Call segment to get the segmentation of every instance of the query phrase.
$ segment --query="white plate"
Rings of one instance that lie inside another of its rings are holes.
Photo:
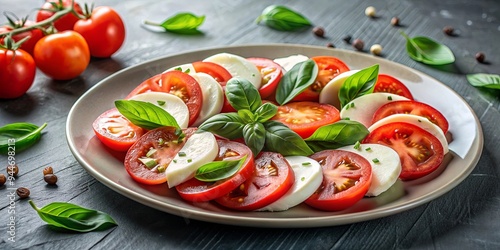
[[[316,227],[346,224],[378,218],[398,213],[428,202],[446,193],[467,177],[477,164],[483,148],[483,135],[479,121],[472,110],[463,99],[452,90],[438,81],[422,73],[402,65],[380,58],[361,53],[321,47],[283,44],[233,46],[195,51],[152,60],[116,73],[97,84],[80,98],[72,108],[69,114],[66,127],[68,144],[75,157],[86,170],[100,182],[121,194],[145,205],[186,218],[226,224],[261,227]],[[103,112],[113,107],[114,100],[123,98],[142,81],[173,66],[200,60],[219,52],[226,52],[240,55],[244,57],[262,57],[273,58],[299,54],[310,56],[329,55],[339,57],[353,69],[359,69],[376,64],[380,64],[380,72],[395,76],[407,85],[416,99],[434,105],[448,118],[454,139],[450,146],[452,150],[446,160],[450,163],[429,177],[404,183],[400,182],[383,195],[375,198],[365,198],[352,208],[339,212],[324,212],[313,209],[303,204],[284,212],[239,212],[227,210],[213,203],[191,204],[182,200],[174,190],[169,190],[167,185],[146,186],[133,181],[124,169],[122,161],[123,155],[113,154],[98,141],[92,130],[92,122]]]

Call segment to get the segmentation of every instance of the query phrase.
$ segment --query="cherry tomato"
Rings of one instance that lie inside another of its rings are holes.
[[[322,104],[314,102],[292,102],[278,107],[278,112],[272,119],[280,122],[287,126],[303,138],[307,138],[313,134],[319,127],[333,123],[340,120],[340,113],[338,109],[331,105],[327,104]]]
[[[362,199],[368,190],[371,184],[372,174],[371,164],[363,157],[355,153],[341,150],[324,150],[309,156],[313,159],[319,162],[322,168],[324,178],[322,183],[315,193],[308,198],[305,203],[311,206],[322,210],[331,211],[336,211],[343,210],[350,207]]]
[[[217,140],[219,148],[219,153],[215,160],[215,161],[228,160],[238,160],[245,156],[248,156],[239,171],[234,175],[226,179],[214,182],[203,182],[193,178],[176,186],[176,188],[179,194],[183,199],[194,202],[202,202],[212,200],[223,196],[240,185],[254,173],[254,161],[252,152],[246,145],[233,141]]]
[[[201,89],[197,81],[192,76],[180,71],[175,70],[156,75],[146,80],[133,90],[127,97],[127,99],[135,95],[151,91],[170,93],[175,95],[182,99],[188,108],[189,114],[189,125],[192,125],[196,120],[201,110],[203,101]]]
[[[292,100],[297,101],[319,101],[319,94],[326,84],[332,80],[336,76],[342,73],[350,70],[348,66],[344,62],[339,59],[335,57],[329,56],[318,56],[310,58],[315,61],[318,66],[318,74],[315,81],[311,86],[298,95]]]
[[[389,116],[393,114],[411,114],[421,116],[426,118],[430,121],[438,126],[442,129],[444,134],[446,134],[449,128],[449,124],[447,120],[438,110],[431,106],[422,102],[406,100],[399,101],[393,101],[386,104],[382,106],[374,113],[373,117],[372,122],[375,122],[385,117]]]
[[[102,58],[106,58],[109,57],[119,49],[123,43],[125,38],[125,27],[121,18],[117,12],[111,8],[106,6],[100,6],[93,10],[90,17],[86,19],[81,19],[76,22],[74,26],[74,30],[82,35],[88,43],[91,56]]]
[[[70,0],[49,0],[44,3],[41,8],[38,12],[36,17],[36,21],[38,22],[42,21],[51,17],[58,11],[60,11],[70,6],[72,1]],[[72,13],[68,13],[54,22],[54,26],[58,32],[69,30],[73,30],[74,24],[80,19]],[[82,10],[79,4],[75,1],[73,5],[75,12],[80,13],[78,14],[83,14]]]
[[[196,72],[206,73],[207,74],[213,77],[221,86],[225,86],[228,80],[232,79],[232,75],[223,67],[218,64],[210,62],[196,61],[198,62],[193,62],[192,64]]]
[[[181,150],[184,144],[195,131],[193,128],[184,129],[185,138],[178,142],[179,136],[175,127],[161,127],[147,132],[134,143],[127,152],[124,162],[125,169],[134,180],[140,183],[151,185],[165,183],[167,180],[164,172],[177,153]],[[149,167],[140,159],[145,159],[143,158],[154,159],[155,163],[157,163]]]
[[[145,131],[141,128],[133,124],[127,119],[122,115],[119,112],[116,108],[107,111],[100,115],[93,123],[93,129],[97,137],[103,144],[112,149],[118,151],[126,151],[143,135]]]
[[[255,64],[261,73],[262,77],[262,82],[259,91],[262,99],[266,98],[272,95],[275,91],[283,75],[283,70],[281,66],[276,63],[272,60],[265,58],[247,58],[247,60]]]
[[[22,43],[19,48],[27,52],[33,56],[33,52],[35,44],[43,37],[43,32],[39,29],[32,29],[34,30],[27,31],[13,35],[12,38],[15,42],[17,42],[29,36],[30,38]],[[29,19],[24,22],[18,22],[13,25],[11,24],[0,27],[0,33],[3,33],[11,31],[15,29],[32,26],[34,22],[30,21]],[[0,38],[0,44],[4,44],[4,38]]]
[[[20,49],[16,50],[12,50],[0,48],[0,98],[10,99],[19,97],[26,93],[28,89],[32,86],[35,77],[36,69],[35,61],[30,54],[25,51]]]
[[[407,98],[411,100],[413,100],[414,99],[410,91],[402,82],[395,78],[389,75],[383,74],[379,74],[373,92],[383,92],[396,94]]]
[[[402,171],[399,177],[403,180],[408,180],[420,178],[432,172],[439,167],[443,159],[443,146],[437,138],[423,129],[415,125],[401,122],[396,122],[384,125],[372,131],[364,140],[365,143],[377,143],[388,146],[395,150],[398,154],[400,158],[402,166]]]
[[[237,210],[246,211],[252,211],[266,206],[281,198],[291,187],[295,181],[295,177],[292,168],[281,154],[273,152],[262,152],[255,161],[255,171],[253,175],[242,184],[227,194],[215,200],[216,202],[225,207]]]

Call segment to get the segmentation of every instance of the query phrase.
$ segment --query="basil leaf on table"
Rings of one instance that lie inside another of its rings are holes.
[[[339,100],[342,107],[354,99],[365,94],[372,93],[376,82],[378,77],[379,67],[380,65],[376,64],[372,66],[361,70],[348,77],[342,85],[339,90]]]
[[[279,83],[276,92],[276,101],[281,105],[283,105],[290,101],[296,96],[313,84],[317,76],[318,72],[318,66],[313,60],[309,59],[293,66],[292,69],[284,74]]]
[[[469,74],[466,76],[468,81],[472,86],[493,89],[500,89],[500,76],[495,74],[478,73],[476,74]]]
[[[13,148],[16,153],[24,150],[30,147],[40,140],[41,136],[41,131],[48,125],[45,123],[40,127],[30,123],[21,122],[15,123],[8,124],[0,128],[0,154],[6,154],[14,150],[9,150],[9,147]]]
[[[213,116],[205,121],[198,127],[198,131],[207,131],[229,139],[235,139],[243,137],[243,128],[246,124],[241,117],[239,117],[237,113],[222,113]]]
[[[265,8],[260,16],[256,20],[257,23],[263,22],[269,27],[277,30],[284,31],[293,31],[307,27],[312,25],[309,20],[299,13],[288,8],[284,6],[276,5],[272,5]]]
[[[276,115],[278,109],[277,106],[271,103],[265,103],[259,107],[255,112],[256,121],[261,123],[266,121],[270,119]]]
[[[246,124],[243,129],[243,137],[246,145],[251,149],[253,154],[257,157],[258,154],[263,148],[266,141],[266,130],[263,124],[261,123],[249,123],[251,124]]]
[[[201,181],[208,182],[213,182],[231,177],[240,169],[242,165],[246,160],[247,156],[245,156],[238,160],[231,160],[215,161],[207,163],[203,165],[197,170],[195,174],[195,178]]]
[[[54,202],[47,205],[42,208],[37,207],[31,199],[29,203],[37,212],[41,219],[50,225],[58,229],[80,232],[86,232],[104,230],[116,226],[117,224],[108,214],[98,211],[85,208],[74,204],[62,202]]]
[[[246,79],[234,77],[229,80],[226,85],[225,92],[228,101],[234,109],[238,110],[243,109],[249,110],[253,112],[262,105],[262,101],[259,93],[255,86],[251,82]]]
[[[425,64],[432,65],[443,65],[453,63],[455,59],[453,52],[445,45],[435,41],[427,37],[422,36],[411,38],[403,32],[401,34],[405,37],[406,41],[406,50],[409,56],[414,60]]]
[[[149,21],[145,21],[144,24],[161,27],[166,31],[179,34],[199,34],[203,33],[197,29],[205,21],[205,16],[197,16],[191,13],[179,13],[167,19],[161,23],[156,23]]]
[[[314,153],[300,136],[291,130],[285,125],[276,121],[270,120],[263,123],[266,130],[265,137],[265,148],[268,150],[280,153],[284,156],[299,155],[307,156]]]
[[[356,142],[361,141],[366,137],[369,133],[368,129],[362,124],[356,121],[346,120],[341,120],[331,124],[327,125],[319,128],[309,137],[305,139],[307,144],[314,152],[318,152],[327,149],[335,149],[343,146],[355,144]]]
[[[171,126],[180,129],[178,124],[174,117],[171,116],[168,112],[161,108],[151,103],[147,102],[132,100],[115,100],[115,105],[119,112],[124,116],[132,123],[138,126],[149,130],[154,129],[160,127]]]

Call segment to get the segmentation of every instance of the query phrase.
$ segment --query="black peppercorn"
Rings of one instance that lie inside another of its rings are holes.
[[[327,47],[331,48],[335,48],[335,45],[332,43],[327,43],[326,46]]]
[[[341,39],[347,43],[350,43],[352,38],[350,35],[348,35],[344,37]]]
[[[481,52],[477,52],[479,53],[476,53],[475,58],[478,62],[483,63],[485,60],[485,54]]]
[[[400,22],[400,19],[397,17],[393,17],[391,20],[391,25],[395,26],[399,26]]]
[[[356,50],[361,51],[363,50],[364,46],[364,42],[360,39],[355,39],[352,44],[352,45]]]
[[[454,35],[454,31],[453,27],[449,26],[447,26],[443,28],[443,32],[447,35],[449,36],[453,36]]]
[[[316,36],[320,37],[324,37],[325,32],[323,28],[318,26],[318,27],[313,28],[313,32]]]

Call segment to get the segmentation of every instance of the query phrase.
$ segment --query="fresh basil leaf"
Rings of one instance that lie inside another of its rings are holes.
[[[244,123],[250,123],[254,122],[255,116],[250,110],[246,109],[241,109],[237,111],[238,116],[242,119]]]
[[[270,119],[276,115],[278,109],[277,106],[271,103],[265,103],[259,107],[255,112],[256,121],[261,123],[266,121]]]
[[[225,93],[228,101],[234,109],[238,110],[243,109],[249,110],[253,112],[262,105],[262,101],[260,95],[258,91],[252,83],[246,79],[236,77],[232,77],[226,84]]]
[[[229,139],[235,139],[243,137],[243,128],[246,124],[243,119],[239,117],[237,113],[222,113],[213,116],[201,124],[198,128],[199,132],[203,131],[207,131]]]
[[[40,209],[36,206],[31,199],[29,203],[37,212],[41,219],[46,222],[51,226],[61,229],[79,232],[86,232],[104,230],[116,226],[117,224],[108,214],[98,211],[89,209],[69,203],[61,202],[54,202],[47,205]]]
[[[263,149],[266,139],[266,130],[263,124],[261,123],[252,123],[250,124],[246,124],[243,129],[243,137],[245,141],[245,144],[251,149],[253,154],[257,156],[259,152]]]
[[[145,21],[144,24],[155,26],[163,27],[166,31],[173,33],[182,34],[201,34],[203,33],[197,29],[205,21],[205,16],[197,16],[191,13],[179,13],[167,19],[163,22],[161,24],[148,21]]]
[[[376,82],[378,77],[379,67],[380,65],[377,64],[361,70],[355,73],[347,78],[342,85],[339,90],[339,100],[342,107],[354,99],[365,94],[372,93]]]
[[[230,177],[234,175],[241,167],[246,160],[247,156],[246,155],[240,159],[236,160],[215,161],[205,164],[198,169],[195,174],[195,178],[201,181],[208,182],[213,182],[225,179]]]
[[[414,60],[425,64],[432,65],[443,65],[453,63],[455,59],[453,52],[445,45],[435,41],[427,37],[422,36],[411,38],[403,32],[401,34],[405,37],[406,41],[406,50],[408,55]]]
[[[41,136],[41,131],[48,125],[45,123],[40,127],[30,123],[21,122],[17,123],[13,123],[0,127],[0,154],[5,154],[6,156],[10,152],[14,152],[18,153],[30,147],[40,140]]]
[[[272,5],[265,8],[260,16],[256,20],[257,23],[263,22],[269,27],[277,30],[284,31],[293,31],[307,27],[312,25],[309,20],[299,13],[288,8],[284,6],[276,5]]]
[[[266,130],[265,137],[265,145],[266,149],[271,151],[280,153],[284,156],[299,155],[307,156],[314,153],[300,136],[281,123],[273,120],[270,120],[263,123]]]
[[[318,72],[318,67],[314,61],[310,59],[292,66],[292,69],[284,74],[279,83],[276,92],[276,101],[281,105],[283,105],[290,101],[296,96],[313,84],[317,76]]]
[[[476,73],[478,74],[469,74],[466,76],[469,83],[472,85],[476,87],[480,87],[492,89],[500,89],[500,76],[495,74]]]
[[[168,112],[161,108],[151,103],[147,102],[132,100],[115,100],[115,105],[119,112],[124,116],[132,123],[138,126],[149,130],[154,129],[160,127],[171,126],[179,129],[180,128],[175,118],[171,116]]]
[[[368,129],[362,124],[356,121],[346,120],[341,120],[332,124],[326,125],[319,128],[309,137],[305,139],[308,146],[316,152],[327,149],[335,149],[343,146],[355,144],[356,142],[361,141],[366,137],[369,133]]]

